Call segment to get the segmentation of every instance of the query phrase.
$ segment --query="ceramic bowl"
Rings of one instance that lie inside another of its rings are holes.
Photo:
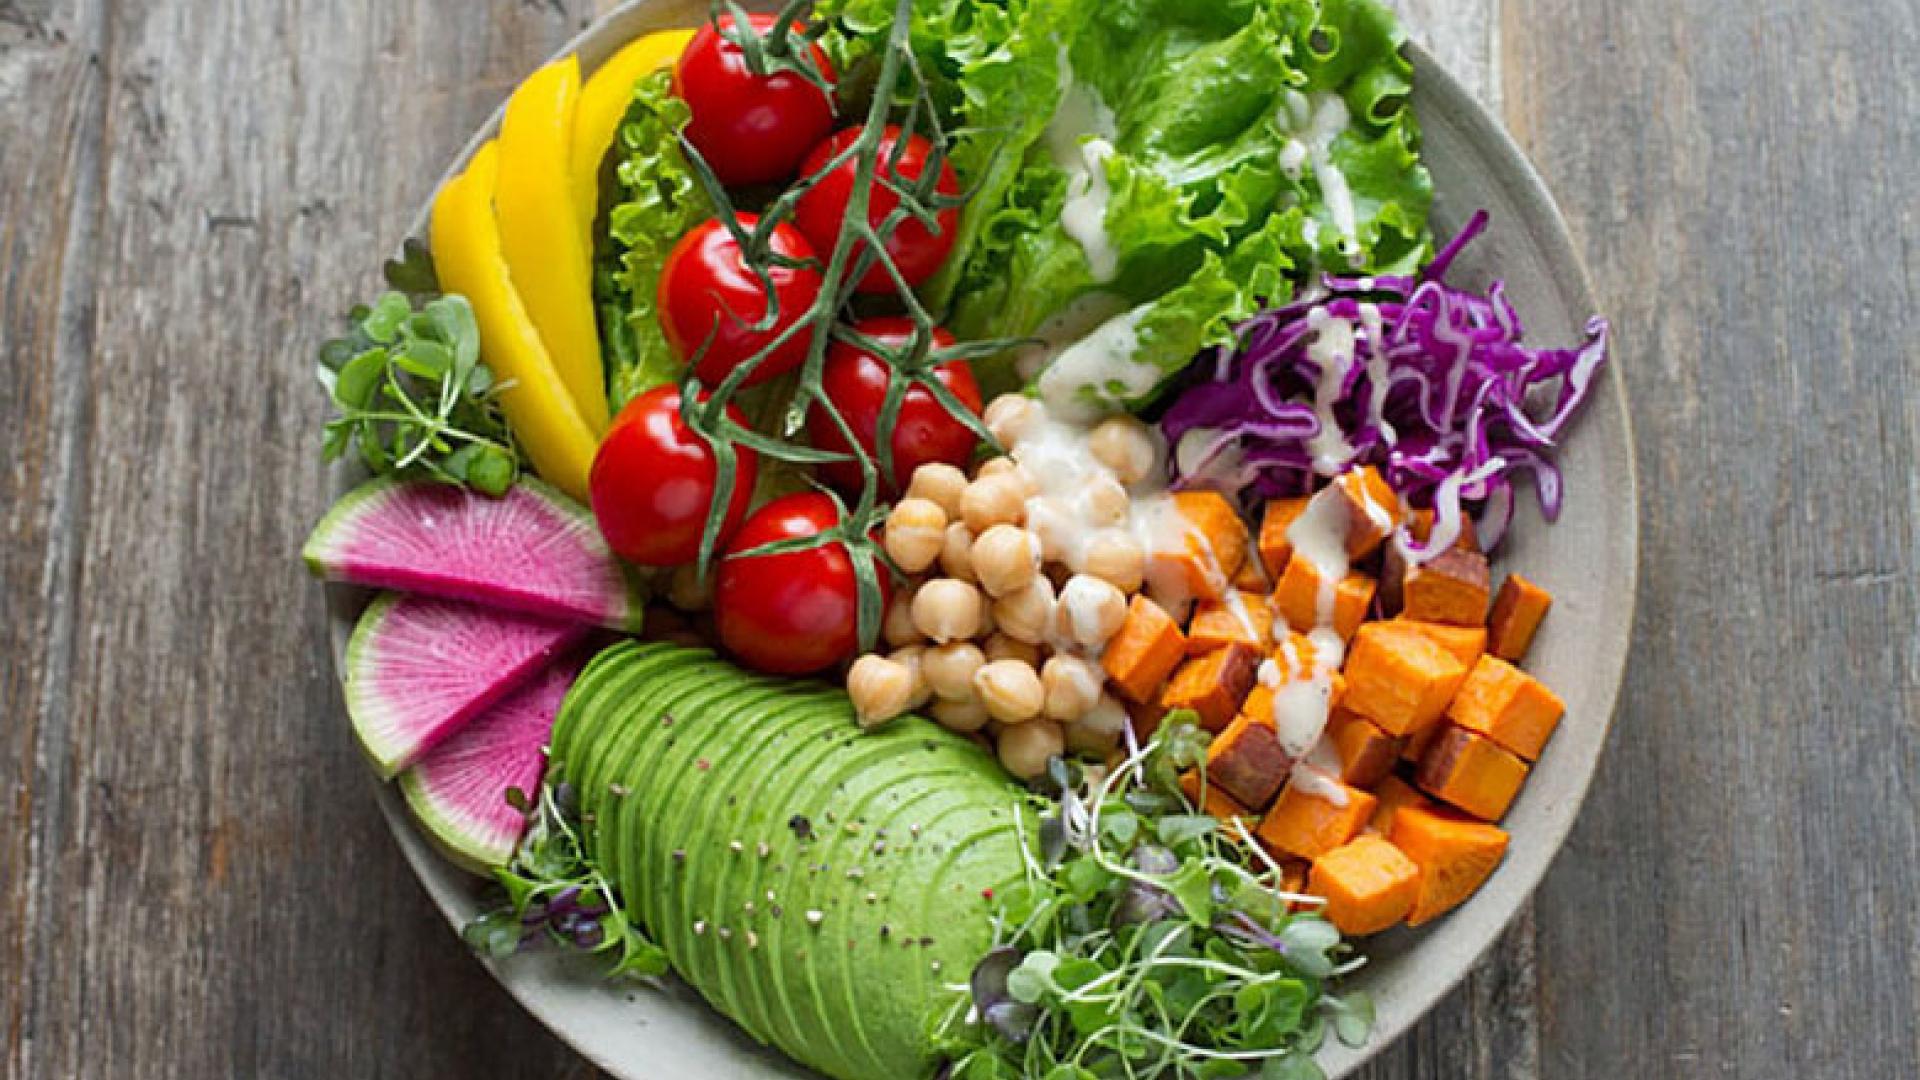
[[[1356,1051],[1331,1043],[1320,1058],[1330,1078],[1343,1077],[1402,1034],[1467,974],[1535,889],[1575,819],[1606,738],[1627,657],[1636,583],[1637,508],[1629,415],[1617,357],[1562,452],[1567,494],[1563,514],[1550,528],[1525,496],[1495,570],[1520,570],[1556,597],[1527,666],[1566,698],[1569,713],[1505,821],[1513,836],[1507,860],[1473,899],[1446,917],[1418,930],[1400,929],[1365,942],[1369,963],[1354,979],[1376,999],[1377,1025],[1371,1042]],[[1483,287],[1498,269],[1535,343],[1574,344],[1595,305],[1564,222],[1541,181],[1509,136],[1427,52],[1411,47],[1416,73],[1414,99],[1436,192],[1433,225],[1439,237],[1450,236],[1477,208],[1492,211],[1492,229],[1457,263],[1450,281]],[[756,1045],[676,979],[659,988],[608,984],[584,958],[537,952],[487,966],[511,994],[555,1033],[610,1074],[623,1080],[804,1077],[811,1074],[776,1052]],[[411,821],[397,792],[389,785],[377,794],[394,836],[431,897],[456,928],[476,915],[485,901],[482,883],[440,858]],[[597,22],[562,50],[577,53],[588,74],[625,42],[651,30],[699,24],[708,9],[706,0],[634,0]],[[336,664],[365,596],[354,589],[329,589],[330,632]],[[498,128],[497,112],[448,172],[463,168],[468,155]],[[336,496],[363,478],[344,465],[331,477]],[[427,212],[423,207],[412,235],[424,235]],[[463,947],[450,933],[447,948]]]

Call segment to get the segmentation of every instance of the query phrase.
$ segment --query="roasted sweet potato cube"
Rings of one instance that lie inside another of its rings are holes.
[[[1400,809],[1411,806],[1428,807],[1437,805],[1417,789],[1398,776],[1388,775],[1373,789],[1378,805],[1367,827],[1371,830],[1383,834],[1389,834],[1395,816]]]
[[[1311,864],[1307,860],[1288,858],[1277,860],[1281,871],[1279,892],[1302,895],[1306,895],[1306,886]]]
[[[1233,578],[1231,582],[1232,587],[1246,593],[1257,594],[1264,597],[1271,592],[1274,582],[1257,555],[1250,555],[1244,562],[1240,570]]]
[[[1340,780],[1351,786],[1370,789],[1388,775],[1399,757],[1404,738],[1389,735],[1370,721],[1343,708],[1333,710],[1326,732],[1341,761]]]
[[[1210,784],[1217,785],[1244,806],[1258,810],[1269,805],[1286,780],[1294,762],[1281,745],[1274,724],[1244,713],[1234,719],[1209,745],[1207,775]]]
[[[1487,558],[1479,553],[1450,548],[1419,564],[1407,566],[1402,577],[1400,614],[1409,619],[1458,626],[1480,627],[1486,625],[1490,591],[1490,573]]]
[[[1523,760],[1484,737],[1457,726],[1447,726],[1422,756],[1414,781],[1424,791],[1484,821],[1499,821],[1516,797],[1530,769]]]
[[[1173,506],[1185,521],[1180,537],[1171,548],[1157,548],[1149,553],[1148,580],[1163,590],[1211,600],[1222,599],[1247,558],[1250,545],[1247,527],[1229,501],[1220,493],[1212,491],[1191,491],[1172,494]]]
[[[1365,624],[1356,635],[1345,666],[1347,685],[1343,706],[1375,723],[1389,735],[1408,735],[1439,720],[1468,671],[1454,656],[1422,634],[1390,621]]]
[[[1401,753],[1401,761],[1417,765],[1433,742],[1446,725],[1442,723],[1433,723],[1408,735]]]
[[[1425,545],[1430,539],[1436,516],[1432,509],[1415,509],[1406,516],[1405,529],[1415,542]],[[1477,538],[1477,533],[1473,518],[1462,513],[1458,536],[1453,545],[1463,550],[1475,552],[1481,551]]]
[[[1485,627],[1471,626],[1455,626],[1414,620],[1401,617],[1390,621],[1397,625],[1402,625],[1428,638],[1445,649],[1470,670],[1487,650],[1488,632]]]
[[[1474,894],[1496,869],[1507,851],[1509,837],[1505,830],[1441,807],[1405,806],[1394,818],[1388,835],[1393,843],[1419,868],[1420,878],[1415,900],[1407,917],[1410,925],[1418,926],[1446,913]]]
[[[1484,736],[1528,761],[1536,761],[1566,710],[1563,701],[1540,681],[1496,656],[1483,656],[1474,666],[1449,706],[1448,717],[1461,727]]]
[[[1189,770],[1181,775],[1180,784],[1182,791],[1199,810],[1225,823],[1235,819],[1243,821],[1250,832],[1257,824],[1258,814],[1248,809],[1224,790],[1210,777],[1204,788],[1198,770]]]
[[[1161,685],[1185,656],[1185,637],[1172,617],[1153,600],[1137,594],[1132,600],[1123,626],[1108,643],[1102,658],[1102,665],[1108,676],[1127,699],[1139,704],[1153,703]]]
[[[1305,634],[1318,626],[1322,575],[1309,560],[1297,554],[1289,562],[1272,596],[1275,612],[1294,630]],[[1373,599],[1376,583],[1370,575],[1352,571],[1335,586],[1333,608],[1333,629],[1344,639],[1350,639],[1365,620]]]
[[[1161,695],[1161,704],[1167,709],[1191,709],[1197,713],[1202,727],[1211,732],[1220,732],[1234,718],[1254,684],[1262,653],[1250,646],[1235,642],[1187,660],[1174,672]]]
[[[1286,532],[1305,510],[1311,500],[1307,495],[1291,498],[1273,499],[1266,502],[1258,539],[1258,550],[1261,562],[1269,575],[1277,579],[1284,571],[1293,554],[1292,544]]]
[[[1517,574],[1510,573],[1503,582],[1495,598],[1488,621],[1489,635],[1488,650],[1497,657],[1515,663],[1523,659],[1552,602],[1551,594]]]
[[[1371,818],[1378,801],[1371,794],[1342,784],[1329,776],[1322,781],[1340,794],[1340,800],[1331,799],[1319,793],[1323,783],[1304,785],[1298,782],[1289,783],[1263,819],[1257,837],[1276,855],[1311,859],[1349,842]]]
[[[1358,936],[1381,932],[1401,922],[1412,910],[1420,891],[1420,870],[1411,859],[1386,838],[1368,833],[1314,859],[1308,881],[1308,892],[1327,900],[1320,913],[1345,935]]]
[[[1197,605],[1187,633],[1187,652],[1195,655],[1235,643],[1263,651],[1271,645],[1273,613],[1265,593],[1238,591],[1227,598],[1215,601],[1202,601]]]
[[[1327,488],[1341,499],[1347,508],[1347,547],[1349,559],[1357,561],[1366,558],[1378,550],[1402,521],[1400,500],[1375,467],[1367,466],[1343,473]]]

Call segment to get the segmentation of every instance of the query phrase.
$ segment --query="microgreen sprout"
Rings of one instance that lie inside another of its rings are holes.
[[[1372,1022],[1372,1003],[1362,994],[1334,995],[1328,982],[1358,966],[1337,930],[1311,910],[1289,909],[1299,897],[1278,890],[1279,871],[1243,830],[1230,832],[1197,810],[1178,785],[1181,772],[1204,769],[1206,739],[1188,714],[1175,713],[1152,739],[1098,779],[1065,762],[1053,763],[1047,784],[1058,791],[1059,805],[1040,822],[1039,857],[1028,859],[1024,878],[994,897],[995,949],[980,961],[940,1029],[954,1078],[1029,1076],[1225,1077],[1254,1075],[1304,1080],[1322,1075],[1311,1057],[1329,1030],[1348,1044],[1363,1041]]]

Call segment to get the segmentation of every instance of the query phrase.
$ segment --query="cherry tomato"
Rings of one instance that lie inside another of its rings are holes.
[[[965,467],[980,440],[974,432],[945,409],[925,386],[913,384],[902,399],[892,435],[893,474],[887,489],[889,495],[905,489],[917,467],[931,461]],[[881,357],[847,342],[835,341],[830,347],[822,372],[823,389],[869,455],[877,454],[878,417],[888,388],[890,367]],[[935,367],[935,378],[977,416],[982,410],[982,396],[969,364],[957,359]],[[877,317],[856,322],[853,329],[885,346],[899,348],[910,340],[914,323],[903,317]],[[809,435],[815,447],[848,452],[849,448],[833,418],[816,402],[808,414]],[[843,491],[858,492],[863,481],[857,461],[824,463],[820,469],[827,480]],[[951,347],[955,340],[945,329],[934,328],[933,348]]]
[[[709,510],[716,493],[717,465],[712,447],[686,425],[681,416],[681,395],[677,387],[665,386],[642,394],[622,409],[599,448],[590,472],[590,499],[597,522],[612,549],[624,559],[645,566],[672,566],[695,560]],[[757,452],[738,446],[736,475],[719,539],[721,549],[744,517],[757,477]],[[741,410],[729,405],[727,415],[742,427],[748,423]]]
[[[937,234],[912,217],[902,220],[887,237],[886,248],[909,285],[918,285],[934,275],[952,250],[958,221],[957,208],[936,212]],[[798,201],[793,220],[818,250],[829,253],[845,219],[856,175],[856,162],[849,161],[819,179]],[[896,164],[885,175],[904,188],[923,178],[933,146],[924,136],[910,134]],[[842,130],[815,148],[801,167],[802,175],[814,176],[859,138],[863,128],[855,127]],[[868,220],[877,229],[900,203],[897,194],[876,183],[869,197]],[[862,293],[889,293],[897,287],[883,266],[872,265],[855,288]],[[901,132],[895,124],[885,127],[878,152],[883,170],[892,160]],[[959,182],[950,164],[942,159],[935,191],[951,197],[959,193]]]
[[[795,71],[777,71],[764,76],[753,74],[741,49],[709,23],[698,30],[674,66],[673,93],[689,103],[692,115],[684,133],[725,186],[780,182],[790,178],[808,151],[830,132],[835,114],[831,96]],[[749,15],[752,32],[764,36],[775,24],[775,16],[765,14]],[[835,74],[819,45],[809,44],[813,59],[830,84]],[[735,20],[724,15],[719,24],[731,31]],[[794,41],[799,42],[800,24],[794,23]]]
[[[817,301],[824,280],[816,269],[775,267],[769,271],[779,311],[772,328],[757,331],[753,326],[768,310],[761,280],[745,265],[740,247],[720,220],[709,220],[683,237],[667,257],[658,290],[658,307],[665,336],[681,358],[690,360],[705,345],[695,372],[705,385],[716,386],[739,364],[751,358],[797,320]],[[805,362],[810,336],[802,330],[763,360],[743,385],[750,386],[767,381]],[[773,231],[770,247],[776,253],[796,259],[814,259],[814,250],[800,232],[783,221]],[[757,214],[742,213],[737,216],[742,228],[751,232],[760,220]]]
[[[839,524],[839,513],[831,499],[816,491],[777,498],[753,514],[735,535],[719,568],[715,589],[715,619],[721,643],[745,665],[770,674],[800,675],[818,672],[853,657],[858,647],[858,586],[851,557],[843,543],[833,542],[796,552],[748,557],[738,553],[782,539],[817,535]],[[884,599],[891,592],[885,568],[876,565]]]

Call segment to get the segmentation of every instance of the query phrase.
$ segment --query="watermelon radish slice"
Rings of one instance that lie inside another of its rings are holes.
[[[578,623],[564,623],[431,598],[387,594],[375,600],[363,614],[349,640],[344,665],[344,696],[354,731],[383,779],[391,779],[497,702],[527,682],[591,631]]]
[[[452,485],[385,478],[366,483],[340,499],[321,520],[302,551],[310,570],[328,580],[468,602],[558,620],[591,623],[634,633],[642,627],[643,601],[636,581],[610,552],[590,512],[538,481],[523,480],[501,497],[491,498]]]
[[[399,788],[418,821],[438,847],[461,867],[483,875],[508,863],[527,825],[525,815],[508,802],[508,790],[517,789],[530,801],[537,797],[546,762],[545,749],[555,717],[581,666],[577,657],[548,667],[525,686],[508,695],[405,772],[399,777]]]

